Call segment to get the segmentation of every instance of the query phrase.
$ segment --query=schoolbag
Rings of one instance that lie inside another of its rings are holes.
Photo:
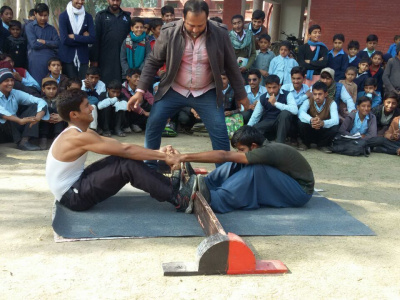
[[[344,155],[353,156],[358,156],[362,155],[368,157],[369,152],[368,149],[367,142],[363,139],[351,139],[343,137],[339,135],[334,138],[332,146],[332,152]]]

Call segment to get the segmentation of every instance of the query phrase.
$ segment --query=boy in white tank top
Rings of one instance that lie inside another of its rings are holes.
[[[133,186],[143,190],[159,201],[167,201],[173,204],[177,211],[191,213],[190,201],[194,196],[197,185],[196,175],[192,175],[187,183],[179,189],[180,184],[179,180],[173,180],[160,174],[143,163],[143,160],[162,160],[172,167],[180,162],[174,154],[174,150],[170,145],[157,150],[150,150],[137,145],[121,143],[114,139],[101,136],[89,128],[89,124],[93,121],[92,108],[88,101],[86,93],[77,89],[65,91],[59,95],[57,106],[58,114],[68,123],[69,127],[61,133],[50,148],[46,164],[46,176],[49,186],[57,201],[72,210],[86,210],[98,203],[105,200],[118,192],[125,184],[129,183]],[[106,155],[110,155],[84,168],[86,157],[89,151]]]

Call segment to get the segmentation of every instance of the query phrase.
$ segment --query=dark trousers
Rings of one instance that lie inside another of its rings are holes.
[[[40,92],[33,87],[23,85],[21,82],[15,80],[13,89],[19,90],[34,96],[40,98],[41,98],[41,96]]]
[[[397,155],[397,151],[400,147],[400,141],[393,141],[389,140],[384,137],[380,136],[382,137],[377,137],[371,138],[367,140],[367,144],[370,148],[371,147],[373,152],[384,153],[393,155]]]
[[[330,128],[324,128],[316,129],[312,128],[310,124],[299,121],[299,129],[301,138],[303,143],[309,147],[311,143],[316,143],[318,147],[322,147],[331,146],[332,142],[338,131],[340,125],[336,125]]]
[[[41,120],[39,124],[39,137],[42,138],[50,138],[58,136],[68,125],[67,123],[63,121],[56,123],[50,123],[46,121]],[[50,114],[54,113],[58,114],[57,109],[50,106],[48,107],[49,113]]]
[[[62,70],[64,75],[65,75],[69,78],[77,78],[81,80],[85,79],[87,68],[88,70],[88,64],[81,64],[80,67],[79,72],[78,69],[74,64],[75,63],[63,63],[62,66]]]
[[[240,112],[242,114],[244,122],[244,124],[247,124],[251,117],[253,112],[253,110],[249,110]]]
[[[126,111],[121,111],[115,112],[115,109],[112,105],[101,110],[99,110],[99,115],[98,119],[99,123],[99,127],[105,131],[111,131],[112,128],[115,132],[121,131],[122,126],[125,125],[126,120],[125,115],[126,117]]]
[[[194,116],[190,111],[191,110],[184,109],[182,109],[178,112],[177,116],[177,120],[179,124],[181,124],[182,127],[191,129],[194,125],[195,124],[197,119]]]
[[[123,187],[128,183],[137,188],[149,193],[149,195],[159,201],[170,201],[173,195],[173,190],[169,178],[162,175],[144,164],[143,161],[139,161],[113,156],[109,156],[86,167],[78,181],[72,185],[70,189],[61,198],[60,203],[72,210],[79,211],[86,210],[114,195]]]
[[[39,135],[39,125],[38,123],[30,127],[30,123],[24,125],[20,125],[15,122],[7,121],[3,124],[0,124],[1,131],[7,136],[12,136],[13,142],[18,144],[23,137],[32,137],[37,138]],[[21,105],[17,111],[16,116],[20,118],[36,116],[37,112],[37,107],[36,103],[31,105]]]
[[[143,115],[138,114],[135,112],[127,112],[126,115],[126,119],[127,125],[126,127],[133,125],[138,125],[140,128],[145,129],[148,117],[142,114]],[[149,112],[151,111],[151,105],[147,102],[146,101],[142,103],[141,107],[144,111]]]
[[[265,119],[254,125],[254,127],[266,137],[270,139],[276,138],[276,142],[283,143],[285,142],[287,134],[289,132],[292,115],[289,111],[283,110],[285,111],[281,111],[276,119]]]

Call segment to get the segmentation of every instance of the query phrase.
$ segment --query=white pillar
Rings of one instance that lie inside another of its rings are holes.
[[[281,8],[281,4],[278,4],[274,3],[273,5],[273,9],[271,17],[271,22],[270,24],[271,28],[270,30],[271,34],[271,41],[273,42],[279,40],[280,32],[280,20]]]

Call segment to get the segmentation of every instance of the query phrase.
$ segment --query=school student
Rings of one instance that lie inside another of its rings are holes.
[[[384,71],[382,67],[383,61],[383,53],[379,51],[375,51],[371,56],[371,64],[368,71],[369,77],[376,79],[377,91],[381,93],[382,95],[383,91],[383,79],[382,79]]]
[[[376,51],[376,47],[378,43],[378,36],[374,34],[371,34],[367,36],[366,41],[366,48],[361,51],[358,52],[357,56],[360,60],[364,58],[371,58],[372,54]]]
[[[394,43],[390,45],[389,49],[388,49],[387,53],[391,55],[391,57],[393,57],[397,56],[396,48],[398,43],[400,43],[400,35],[395,35],[394,38]]]
[[[277,75],[280,79],[282,84],[291,84],[291,77],[290,73],[293,67],[297,67],[298,65],[297,61],[289,56],[290,52],[290,44],[287,42],[281,42],[279,49],[279,55],[272,59],[269,69],[268,73],[271,75]]]
[[[359,65],[360,60],[357,56],[358,52],[359,52],[360,46],[359,42],[355,40],[351,40],[348,44],[347,48],[348,50],[349,67],[350,66],[352,66],[358,68],[358,63]]]
[[[250,69],[249,72],[248,76],[248,80],[249,84],[245,86],[246,93],[250,103],[249,109],[246,111],[241,111],[244,121],[246,125],[250,119],[252,115],[256,105],[259,101],[260,100],[260,96],[266,93],[267,93],[267,91],[266,87],[261,84],[261,74],[259,70],[257,69]]]
[[[107,86],[107,92],[105,92],[100,95],[99,102],[97,105],[99,112],[99,124],[103,131],[103,136],[107,137],[111,137],[111,129],[113,129],[114,134],[120,137],[125,137],[127,133],[132,132],[125,129],[129,126],[127,126],[126,116],[127,106],[127,99],[123,93],[121,93],[122,87],[121,83],[117,80],[112,80]]]
[[[373,152],[383,153],[400,156],[400,116],[393,119],[387,131],[385,132],[384,137],[379,137],[373,138],[368,141],[368,145],[371,147]]]
[[[14,66],[17,68],[22,68],[26,69],[28,64],[27,63],[27,43],[26,39],[22,36],[21,31],[22,26],[20,22],[16,20],[12,20],[9,24],[9,30],[11,34],[5,40],[3,50],[6,53],[10,55],[14,62]]]
[[[88,97],[89,103],[96,106],[99,100],[99,95],[105,92],[106,92],[106,86],[103,81],[100,80],[100,76],[101,72],[99,68],[97,67],[89,67],[87,70],[86,75],[84,80],[82,80],[82,87],[81,89],[87,93]]]
[[[355,103],[356,103],[357,97],[357,86],[354,82],[355,77],[356,79],[357,73],[357,68],[352,66],[349,66],[346,70],[345,75],[345,79],[339,81],[339,83],[343,84],[349,94],[352,98],[354,102]]]
[[[347,55],[343,50],[343,45],[345,41],[345,38],[343,34],[335,34],[333,37],[333,49],[328,52],[328,67],[333,69],[335,72],[335,76],[334,80],[337,82],[345,78],[345,72],[349,64],[349,60]]]
[[[339,134],[344,135],[351,136],[356,134],[360,134],[362,138],[366,140],[377,136],[377,124],[375,115],[371,111],[372,100],[368,97],[363,96],[357,99],[357,111],[349,113],[341,125],[339,129]]]
[[[368,58],[364,58],[362,59],[361,59],[358,65],[358,72],[356,78],[354,79],[354,83],[356,83],[357,87],[357,92],[363,91],[364,89],[365,80],[369,77],[369,72],[368,74],[369,68],[369,67],[371,64],[371,60]]]
[[[6,5],[5,5],[0,8],[0,16],[2,24],[2,28],[3,27],[7,30],[9,30],[10,22],[12,21],[13,17],[13,11],[11,7]]]
[[[265,12],[259,9],[253,11],[252,15],[251,22],[245,25],[245,29],[248,29],[253,35],[255,39],[256,50],[260,50],[259,42],[258,44],[259,39],[262,35],[266,35],[268,32],[266,28],[263,24],[265,20]]]
[[[46,102],[42,99],[33,96],[18,90],[13,89],[14,83],[13,73],[8,68],[2,68],[0,71],[0,128],[4,133],[5,135],[12,136],[13,140],[17,145],[18,149],[26,151],[33,151],[40,150],[39,147],[30,143],[30,138],[37,138],[39,134],[39,126],[38,124],[41,119],[47,120],[49,119],[49,115]]]
[[[131,20],[131,31],[121,46],[120,59],[121,66],[122,70],[122,78],[126,78],[126,73],[129,68],[137,68],[142,69],[147,55],[150,53],[151,49],[150,43],[146,37],[146,33],[144,30],[144,19],[137,17],[133,17]]]
[[[171,22],[173,22],[175,19],[174,9],[173,7],[169,5],[166,5],[161,8],[162,22],[163,20],[164,24]]]
[[[258,43],[257,41],[259,51],[252,68],[257,69],[259,70],[262,76],[261,79],[261,85],[265,86],[265,81],[266,77],[270,74],[268,72],[271,61],[275,56],[274,52],[270,50],[269,51],[271,37],[267,34],[261,34],[258,39]]]
[[[48,109],[50,116],[49,120],[41,120],[39,124],[39,146],[41,150],[46,150],[47,146],[48,138],[56,137],[65,129],[67,125],[58,114],[56,102],[58,93],[58,85],[56,80],[50,77],[45,77],[42,81],[42,94],[44,95],[43,99],[47,102]]]
[[[358,93],[357,97],[359,98],[365,96],[371,99],[372,104],[372,108],[374,108],[378,106],[382,103],[382,98],[381,94],[377,89],[377,82],[375,78],[370,77],[365,80],[364,87],[364,91]]]
[[[335,101],[328,96],[328,88],[326,84],[320,81],[313,84],[312,91],[313,97],[307,101],[304,101],[300,108],[298,113],[299,121],[299,130],[302,141],[297,149],[301,151],[304,151],[310,148],[311,143],[316,143],[319,150],[326,153],[330,153],[332,152],[329,148],[339,128],[339,119],[338,108]]]
[[[36,20],[26,25],[25,30],[28,42],[28,47],[30,51],[28,58],[28,70],[37,82],[41,82],[48,72],[47,63],[50,58],[57,56],[57,51],[60,44],[60,39],[55,28],[48,23],[49,13],[49,7],[43,3],[38,3],[35,7],[35,12]]]
[[[66,89],[68,80],[69,78],[65,75],[61,73],[62,71],[62,63],[60,59],[56,57],[55,57],[48,59],[48,70],[49,72],[46,77],[49,77],[55,79],[57,83],[58,87],[58,92],[64,91]]]
[[[388,92],[393,92],[393,91],[399,94],[400,94],[400,44],[399,42],[396,46],[396,56],[395,56],[389,60],[386,66],[383,74],[382,77],[383,82],[385,86],[385,91]]]
[[[308,29],[309,39],[307,43],[299,47],[298,56],[298,62],[301,67],[305,68],[307,73],[306,78],[306,83],[309,87],[314,83],[320,79],[321,70],[327,66],[328,62],[328,49],[324,43],[320,42],[321,34],[321,28],[319,25],[315,24]]]
[[[289,93],[290,92],[281,89],[280,78],[275,75],[269,75],[266,80],[266,86],[267,92],[261,96],[248,123],[249,126],[253,126],[265,136],[269,138],[274,139],[279,143],[285,143],[290,127],[292,116],[297,114],[298,108],[294,99]]]
[[[387,92],[384,99],[383,104],[382,104],[372,109],[372,113],[376,116],[377,122],[378,136],[383,136],[385,132],[388,128],[394,118],[400,115],[400,108],[398,108],[399,100],[399,95],[395,92]]]

